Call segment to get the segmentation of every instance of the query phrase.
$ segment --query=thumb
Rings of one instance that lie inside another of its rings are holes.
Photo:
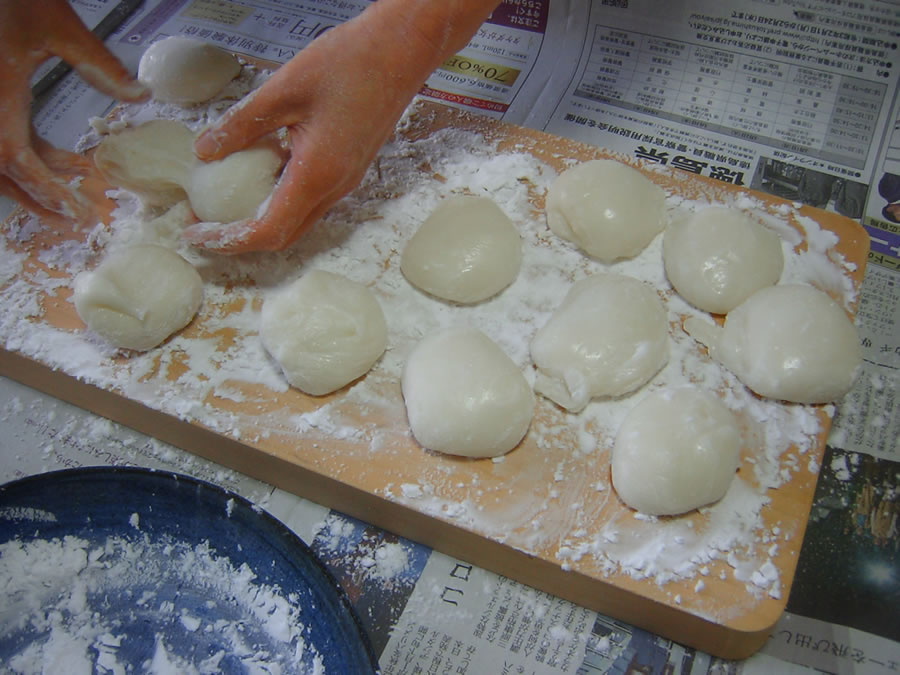
[[[258,113],[254,101],[257,92],[253,92],[227,111],[224,116],[199,135],[194,144],[194,151],[198,158],[205,161],[222,159],[234,152],[245,149],[267,133],[278,128],[278,123],[266,124],[267,117]]]
[[[283,66],[259,88],[250,93],[232,107],[215,123],[198,137],[194,145],[194,150],[199,159],[206,161],[220,159],[232,153],[246,148],[265,136],[294,123],[301,107],[294,92],[298,84],[291,80],[291,67]]]
[[[247,144],[246,139],[241,138],[239,134],[230,131],[228,119],[223,119],[212,127],[202,132],[194,142],[194,152],[199,159],[205,161],[221,159],[236,151],[243,149]]]

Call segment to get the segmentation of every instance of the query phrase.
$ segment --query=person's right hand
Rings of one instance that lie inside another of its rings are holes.
[[[58,222],[60,218],[82,225],[95,224],[99,218],[97,203],[77,187],[81,179],[94,173],[93,163],[79,155],[53,147],[36,134],[30,120],[31,89],[30,78],[41,63],[54,56],[62,57],[85,80],[100,91],[120,100],[135,102],[148,99],[150,91],[135,80],[121,63],[83,23],[66,0],[42,0],[36,3],[28,3],[21,0],[0,0],[0,58],[4,69],[0,87],[0,193],[10,197],[36,215],[52,222]]]
[[[223,254],[284,249],[322,217],[332,205],[358,185],[378,151],[394,130],[396,123],[427,77],[442,61],[462,47],[490,13],[497,0],[379,0],[370,4],[362,14],[318,37],[256,90],[233,108],[195,143],[196,154],[203,160],[217,160],[246,147],[267,134],[286,128],[289,137],[291,156],[262,217],[228,224],[201,223],[187,228],[183,236],[194,244]]]

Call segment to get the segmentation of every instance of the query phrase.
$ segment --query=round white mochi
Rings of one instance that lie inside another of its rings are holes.
[[[418,443],[427,449],[448,454],[477,458],[501,456],[516,447],[528,431],[534,408],[534,395],[522,372],[497,344],[480,331],[472,328],[452,328],[429,335],[416,346],[406,363],[402,377],[402,391],[412,432]]]
[[[734,414],[713,394],[690,386],[654,392],[643,399],[628,413],[617,434],[611,460],[613,485],[621,499],[632,508],[648,515],[677,515],[717,501],[726,493],[738,467],[741,439],[740,433]]]
[[[193,210],[201,221],[227,223],[255,217],[259,208],[272,192],[284,160],[274,142],[262,141],[254,146],[232,154],[218,161],[194,163],[185,187]]]
[[[260,334],[264,346],[279,364],[290,384],[308,394],[318,396],[335,391],[367,373],[384,352],[387,342],[387,328],[382,308],[370,289],[345,277],[322,270],[310,270],[293,283],[273,292],[265,299],[261,313]]]
[[[170,249],[151,244],[141,244],[117,250],[109,255],[92,271],[79,273],[74,280],[74,303],[78,314],[88,327],[116,347],[145,351],[159,345],[168,337],[188,324],[198,311],[202,300],[202,279],[194,267]]]
[[[634,168],[613,160],[592,160],[574,166],[561,173],[549,187],[546,202],[546,213],[549,228],[560,237],[574,243],[589,255],[603,262],[632,257],[641,252],[666,225],[665,192]]]
[[[142,54],[138,69],[138,79],[151,89],[154,98],[158,101],[181,104],[195,104],[207,101],[222,91],[241,72],[241,64],[235,56],[215,46],[199,40],[174,35],[154,43]]]
[[[218,161],[202,162],[193,153],[194,134],[182,123],[174,120],[154,120],[109,136],[98,145],[94,157],[95,163],[109,183],[136,193],[150,206],[168,206],[187,198],[195,215],[202,221],[228,223],[254,217],[273,190],[284,162],[284,156],[276,139],[271,136],[265,137],[247,149],[236,152]]]
[[[737,209],[722,207],[711,207],[695,213],[687,218],[670,224],[666,229],[663,240],[664,265],[668,279],[679,294],[695,307],[712,313],[725,314],[759,289],[776,284],[781,276],[784,263],[781,241],[779,236]]]
[[[537,369],[534,390],[572,412],[581,411],[592,398],[620,396],[635,390],[647,382],[661,369],[668,359],[668,324],[666,312],[656,291],[649,285],[634,278],[612,274],[598,274],[581,280],[573,285],[561,305],[534,337],[531,344],[531,354]]]
[[[856,329],[842,308],[824,292],[807,285],[778,285],[759,290],[727,315],[723,327],[695,318],[685,319],[684,328],[689,334],[707,347],[711,356],[730,370],[747,386],[761,396],[800,403],[823,403],[836,401],[850,390],[862,360],[862,354]]]
[[[497,204],[487,197],[469,196],[452,196],[442,201],[422,224],[406,245],[401,258],[401,269],[405,277],[417,288],[444,300],[466,304],[479,302],[495,295],[512,283],[518,274],[522,257],[520,237],[514,225]]]

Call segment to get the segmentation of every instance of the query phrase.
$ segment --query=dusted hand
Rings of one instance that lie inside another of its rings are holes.
[[[217,160],[276,130],[287,129],[291,155],[265,213],[259,218],[213,227],[206,223],[188,227],[184,235],[193,243],[225,253],[284,249],[312,226],[336,202],[358,185],[371,161],[393,131],[396,123],[427,77],[446,58],[464,45],[497,3],[478,0],[378,0],[357,17],[325,33],[278,70],[263,86],[234,108],[196,141],[195,151],[202,160]]]
[[[77,154],[54,148],[37,136],[30,123],[31,77],[40,64],[56,55],[72,66],[82,78],[102,92],[124,101],[140,101],[149,97],[149,91],[132,77],[118,59],[84,25],[66,0],[44,0],[38,3],[28,3],[21,0],[0,0],[0,49],[5,71],[0,82],[0,182],[0,193],[10,197],[38,216],[54,221],[61,217],[79,224],[89,224],[98,221],[98,210],[95,202],[77,189],[79,179],[94,172],[91,163]]]

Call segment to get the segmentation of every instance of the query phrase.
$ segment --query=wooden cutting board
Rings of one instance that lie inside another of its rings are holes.
[[[378,401],[364,405],[346,389],[317,399],[291,389],[275,390],[257,382],[231,381],[231,396],[211,393],[191,403],[232,422],[209,424],[157,391],[177,392],[192,360],[177,348],[161,347],[153,369],[141,372],[127,388],[114,383],[129,380],[131,355],[105,357],[111,381],[97,383],[63,359],[34,358],[26,340],[8,341],[0,356],[0,372],[26,384],[236,470],[529,585],[723,658],[744,658],[759,648],[784,610],[806,524],[830,421],[827,406],[817,410],[820,428],[811,451],[784,451],[788,480],[771,491],[761,513],[762,530],[778,541],[755,541],[778,572],[778,592],[754,592],[752,582],[740,577],[729,554],[744,555],[746,551],[721,551],[719,558],[703,561],[702,572],[670,580],[613,570],[596,554],[560,556],[564,543],[603,540],[595,535],[615,524],[635,540],[653,541],[659,528],[677,525],[701,531],[710,526],[711,513],[698,511],[676,519],[640,519],[621,503],[609,484],[609,452],[574,453],[571,435],[546,431],[565,425],[566,416],[545,401],[539,401],[534,426],[522,445],[500,461],[471,461],[424,452],[408,434],[399,383],[381,379]],[[473,132],[500,151],[527,153],[559,172],[574,161],[612,157],[601,149],[422,102],[400,132],[409,140],[425,139],[448,127]],[[39,336],[49,329],[82,341],[84,328],[71,303],[67,272],[46,254],[61,245],[84,241],[88,234],[56,228],[8,237],[7,250],[23,256],[22,273],[2,287],[8,291],[13,283],[45,287],[47,277],[60,281],[54,292],[41,291],[40,309],[23,317]],[[868,237],[858,224],[835,214],[790,204],[761,193],[752,193],[753,200],[788,219],[807,218],[840,238],[834,250],[844,257],[847,277],[859,288],[868,250]],[[258,311],[263,297],[252,280],[240,295],[205,310],[184,332],[185,337],[214,336],[222,355],[241,337],[239,328],[220,329],[213,317]],[[678,171],[664,171],[654,167],[644,172],[669,193],[714,202],[740,194],[741,188]],[[326,408],[356,422],[341,428],[315,423],[315,412]],[[307,421],[294,427],[272,423],[276,413],[284,414]],[[398,264],[397,250],[385,252],[384,267]],[[434,180],[435,169],[423,161],[416,170]],[[543,194],[533,195],[536,213],[543,208]],[[460,510],[485,517],[460,517]]]

